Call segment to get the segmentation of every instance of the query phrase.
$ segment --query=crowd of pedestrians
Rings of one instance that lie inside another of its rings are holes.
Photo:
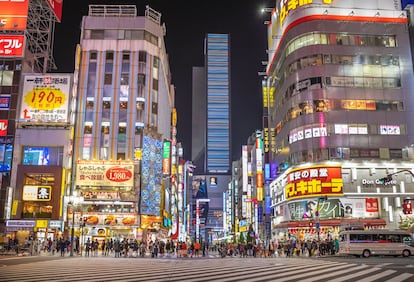
[[[224,251],[226,256],[239,256],[243,258],[252,257],[283,257],[304,256],[309,257],[316,256],[335,255],[339,249],[339,243],[337,239],[329,240],[321,240],[319,241],[315,239],[311,240],[298,240],[293,238],[286,240],[278,240],[272,241],[266,244],[264,241],[247,243],[221,243],[219,246],[219,250],[222,255]]]
[[[239,243],[223,242],[210,245],[204,242],[199,243],[195,241],[187,242],[183,241],[161,240],[149,241],[123,238],[119,239],[112,238],[99,241],[95,239],[88,238],[81,247],[79,238],[75,237],[73,241],[66,239],[60,238],[53,240],[50,238],[41,242],[40,240],[26,239],[24,245],[31,255],[47,254],[64,256],[70,253],[87,257],[112,256],[116,258],[149,257],[155,258],[168,256],[185,257],[203,257],[208,256],[209,252],[218,253],[222,256],[238,256],[243,258],[254,257],[283,257],[304,256],[309,257],[316,256],[333,255],[337,253],[339,248],[339,243],[337,239],[320,240],[299,240],[293,237],[286,240],[276,240],[265,243],[264,241],[244,243]],[[18,246],[17,240],[9,241],[9,246]],[[72,247],[71,242],[73,245],[73,252],[71,252]]]

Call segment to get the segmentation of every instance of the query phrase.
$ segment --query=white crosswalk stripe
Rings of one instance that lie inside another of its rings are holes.
[[[0,269],[0,281],[9,282],[17,281],[22,282],[50,281],[93,282],[115,281],[124,282],[140,281],[169,282],[205,282],[215,281],[219,282],[242,281],[254,282],[273,281],[283,282],[296,281],[306,282],[319,281],[357,281],[407,282],[414,279],[414,275],[403,271],[393,270],[391,265],[387,263],[387,269],[370,265],[312,259],[297,259],[275,258],[270,259],[252,258],[217,258],[213,259],[193,258],[180,259],[166,258],[153,259],[147,258],[135,258],[91,257],[87,258],[81,257],[41,261],[29,260],[21,264],[10,264]]]

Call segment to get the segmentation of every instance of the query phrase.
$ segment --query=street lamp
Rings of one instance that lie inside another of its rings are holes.
[[[67,204],[72,206],[72,220],[71,233],[71,237],[70,244],[71,242],[70,256],[73,256],[74,231],[75,219],[75,206],[83,202],[84,198],[83,197],[73,196],[69,196],[68,198],[69,200]]]
[[[80,233],[81,237],[80,244],[79,243],[80,251],[80,256],[82,256],[82,251],[83,247],[82,245],[84,241],[84,231],[85,223],[86,223],[84,218],[83,217],[82,215],[79,220]]]

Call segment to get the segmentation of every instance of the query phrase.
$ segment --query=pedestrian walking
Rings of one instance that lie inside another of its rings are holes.
[[[90,238],[88,238],[85,245],[85,257],[89,257],[91,248],[91,243]]]

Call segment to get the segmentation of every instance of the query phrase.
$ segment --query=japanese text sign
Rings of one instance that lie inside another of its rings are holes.
[[[341,166],[330,166],[323,165],[319,166],[311,166],[313,167],[295,169],[288,173],[287,184],[285,188],[286,195],[286,199],[313,197],[321,195],[343,195],[343,183],[341,171]]]
[[[25,36],[23,35],[0,35],[0,57],[23,57],[24,55],[24,46]]]
[[[23,187],[23,191],[22,200],[25,201],[49,201],[51,200],[51,196],[52,186],[36,186],[26,185]]]
[[[118,186],[127,187],[132,187],[134,184],[134,166],[132,162],[124,161],[98,161],[78,160],[76,167],[76,185],[85,186],[99,186],[120,187]]]
[[[49,74],[47,75],[25,75],[23,83],[23,97],[20,112],[20,119],[22,120],[36,122],[68,122],[69,97],[70,97],[71,74]]]

